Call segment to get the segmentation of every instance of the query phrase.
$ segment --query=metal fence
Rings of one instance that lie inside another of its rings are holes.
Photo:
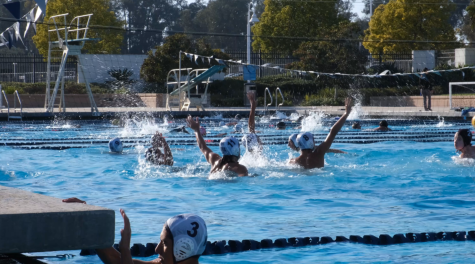
[[[256,65],[266,65],[270,67],[279,67],[283,69],[287,65],[291,63],[299,61],[299,58],[294,57],[284,53],[279,53],[275,52],[273,53],[251,52],[251,64]],[[281,71],[280,69],[270,68],[266,68],[260,67],[256,73],[258,78],[268,76],[285,74],[285,71]],[[247,51],[239,50],[226,50],[225,53],[229,55],[233,60],[242,61],[243,63],[247,63]],[[229,76],[240,76],[242,73],[242,65],[230,65],[228,72]]]
[[[382,65],[387,63],[393,64],[396,68],[405,73],[412,72],[412,62],[413,64],[412,52],[398,52],[396,53],[390,53],[382,54],[384,53],[376,54],[372,54],[368,55],[368,61],[366,67],[368,68],[372,68],[376,70]]]
[[[33,54],[29,54],[27,55],[0,55],[0,82],[20,82],[29,83],[46,82],[48,77],[47,74],[47,62],[41,55]],[[70,57],[67,59],[64,77],[68,81],[77,82],[78,76],[77,58]],[[61,57],[51,57],[51,66],[50,81],[56,81],[61,61]]]
[[[452,67],[455,67],[455,50],[453,49],[449,50],[442,50],[436,51],[436,65],[446,64]]]

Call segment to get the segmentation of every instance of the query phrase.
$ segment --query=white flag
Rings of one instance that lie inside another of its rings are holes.
[[[39,8],[38,7],[36,13],[35,17],[34,22],[37,22],[41,15],[42,14],[42,10]]]
[[[21,23],[17,22],[13,24],[13,28],[15,32],[15,37],[16,41],[20,40],[23,44],[24,45],[23,39],[21,38],[20,29],[20,24]]]
[[[43,12],[44,13],[46,13],[46,10],[47,0],[35,0],[35,1],[38,6]]]
[[[30,12],[29,14],[28,12],[25,16],[25,18],[27,21],[27,22],[24,34],[24,38],[26,38],[27,33],[29,29],[31,22]]]
[[[5,41],[6,41],[3,34],[5,33],[1,33],[0,36],[0,41],[1,45],[0,46],[2,46],[6,45]]]
[[[198,55],[194,55],[195,63],[198,64],[199,55],[198,57]]]

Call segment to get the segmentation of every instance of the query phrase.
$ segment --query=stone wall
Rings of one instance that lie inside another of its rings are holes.
[[[370,97],[370,106],[396,107],[423,107],[423,96],[382,96],[380,97]],[[452,101],[452,107],[475,107],[475,96],[453,96]],[[449,107],[449,95],[434,95],[431,99],[431,103],[432,107]]]

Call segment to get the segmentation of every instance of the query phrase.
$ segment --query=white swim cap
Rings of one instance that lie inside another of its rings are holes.
[[[298,135],[299,134],[296,133],[292,134],[289,138],[289,140],[291,140],[296,148],[300,148],[299,147],[297,139]]]
[[[219,146],[221,151],[224,156],[235,156],[240,157],[240,148],[239,143],[237,139],[233,137],[225,137],[220,141]]]
[[[303,150],[310,150],[314,149],[315,146],[313,134],[309,133],[310,132],[306,132],[304,133],[300,133],[297,137],[298,147]]]
[[[243,128],[241,124],[236,124],[234,127],[234,131],[238,132],[242,132]]]
[[[247,134],[242,137],[241,142],[246,149],[251,149],[258,148],[259,146],[257,135],[253,133],[249,134]]]
[[[174,255],[177,262],[182,261],[194,256],[198,256],[202,255],[206,248],[207,236],[207,229],[205,221],[199,216],[192,214],[181,214],[173,217],[167,220],[166,224],[171,232],[173,237],[174,247]]]
[[[113,138],[109,143],[109,148],[111,152],[114,152],[119,153],[123,151],[123,146],[121,140],[118,138]]]

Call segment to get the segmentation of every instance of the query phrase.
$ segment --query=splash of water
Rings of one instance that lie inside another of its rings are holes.
[[[271,116],[271,119],[286,119],[288,118],[286,114],[282,112],[276,111],[275,115]]]
[[[357,101],[359,102],[356,102],[352,109],[351,113],[350,114],[347,119],[348,120],[359,120],[363,118],[364,118],[365,114],[362,108],[361,102]]]
[[[458,156],[451,156],[452,159],[455,164],[464,166],[469,167],[474,167],[475,165],[475,159],[467,158],[461,158]]]
[[[165,124],[156,124],[154,120],[147,118],[142,119],[127,119],[123,128],[119,133],[120,137],[128,137],[137,136],[152,135],[156,133],[157,131],[161,133],[167,133],[166,126],[168,126],[168,120],[164,119]]]
[[[439,123],[435,126],[438,127],[451,127],[454,125],[452,124],[446,124],[444,118],[439,115],[438,116]]]
[[[223,119],[223,115],[221,114],[216,114],[216,115],[208,117],[208,116],[203,117],[203,119]]]
[[[300,131],[314,131],[323,130],[323,120],[325,116],[326,115],[322,112],[310,112],[309,116],[305,117],[302,121],[302,130]]]
[[[298,113],[292,113],[289,118],[289,120],[294,121],[298,120],[300,116]]]

